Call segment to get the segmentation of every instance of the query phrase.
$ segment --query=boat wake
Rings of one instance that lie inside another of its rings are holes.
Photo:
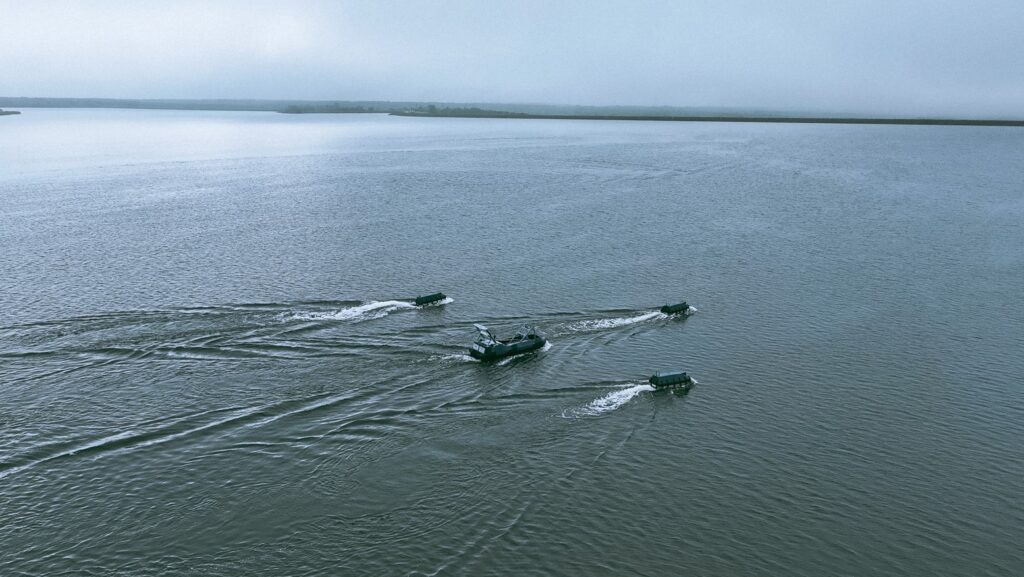
[[[60,459],[81,456],[96,456],[117,451],[139,449],[171,441],[199,433],[206,432],[244,422],[261,414],[262,408],[247,408],[216,409],[169,421],[151,430],[130,429],[80,443],[56,443],[36,449],[39,454],[22,455],[23,463],[11,462],[0,462],[0,479],[32,467]],[[229,416],[204,423],[196,422],[203,417],[226,412]]]
[[[420,306],[420,308],[429,308],[444,305],[450,304],[454,302],[454,299],[450,297],[445,297],[445,298],[434,302],[425,304]]]
[[[360,322],[380,318],[396,311],[417,308],[411,302],[393,300],[391,301],[373,301],[353,307],[349,307],[338,310],[295,312],[282,315],[282,320],[287,321],[345,321]]]
[[[562,418],[578,418],[596,416],[616,410],[629,402],[638,395],[644,392],[654,391],[655,389],[651,384],[637,382],[620,385],[618,389],[604,395],[582,407],[567,410],[562,413]]]
[[[454,353],[456,354],[433,355],[426,360],[440,362],[445,364],[452,363],[461,363],[472,362],[470,363],[480,362],[479,360],[474,358],[468,354],[462,353]]]
[[[655,320],[660,320],[667,319],[669,315],[656,311],[646,313],[632,316],[584,320],[572,322],[565,325],[563,334],[598,331],[618,328]]]
[[[268,404],[245,407],[231,407],[204,411],[158,422],[142,423],[118,432],[92,439],[85,438],[44,444],[0,462],[0,480],[9,476],[34,467],[65,459],[104,456],[111,454],[141,450],[177,441],[194,443],[201,436],[227,432],[236,435],[242,430],[255,430],[284,419],[310,415],[349,403],[360,394],[356,388],[339,394],[323,393],[303,398],[280,401]]]

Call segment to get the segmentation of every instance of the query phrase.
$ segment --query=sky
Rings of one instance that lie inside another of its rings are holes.
[[[237,98],[536,103],[599,105],[656,105],[889,114],[1024,117],[1024,0],[928,1],[874,0],[683,0],[583,1],[497,0],[225,1],[0,0],[0,96],[143,98]]]

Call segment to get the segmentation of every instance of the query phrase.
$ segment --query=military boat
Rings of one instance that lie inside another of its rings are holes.
[[[532,325],[523,325],[511,339],[498,339],[484,325],[474,324],[479,334],[477,341],[470,345],[469,352],[472,357],[485,361],[495,360],[540,349],[547,343],[546,339]]]
[[[692,387],[695,381],[685,372],[676,371],[671,372],[657,372],[649,378],[649,383],[657,389],[663,389],[668,388],[688,390]]]
[[[429,304],[438,303],[448,297],[443,293],[439,292],[428,295],[419,296],[412,300],[416,306],[424,306]]]
[[[685,315],[690,313],[690,307],[686,301],[676,304],[668,304],[663,306],[659,309],[661,313],[669,315],[676,314],[681,314]]]

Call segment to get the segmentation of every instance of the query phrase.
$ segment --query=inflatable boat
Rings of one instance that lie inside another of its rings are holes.
[[[546,339],[532,325],[525,325],[510,339],[498,339],[484,325],[474,324],[479,334],[477,341],[470,345],[469,352],[472,357],[486,361],[495,360],[540,349],[547,343]]]

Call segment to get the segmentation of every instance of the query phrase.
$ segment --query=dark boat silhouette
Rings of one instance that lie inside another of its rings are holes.
[[[439,292],[428,295],[419,296],[414,299],[412,299],[414,304],[417,306],[422,306],[435,303],[439,303],[448,297],[443,293]]]
[[[678,371],[667,371],[656,373],[649,378],[648,382],[657,389],[664,389],[666,388],[679,389],[687,391],[691,388],[695,382],[686,372]]]
[[[690,307],[686,301],[676,304],[668,304],[663,306],[659,309],[662,313],[670,315],[675,314],[681,314],[686,315],[690,313]]]
[[[546,339],[532,325],[523,325],[511,339],[498,339],[484,325],[474,324],[480,336],[469,348],[469,352],[472,357],[485,361],[495,360],[540,349],[547,343]]]

